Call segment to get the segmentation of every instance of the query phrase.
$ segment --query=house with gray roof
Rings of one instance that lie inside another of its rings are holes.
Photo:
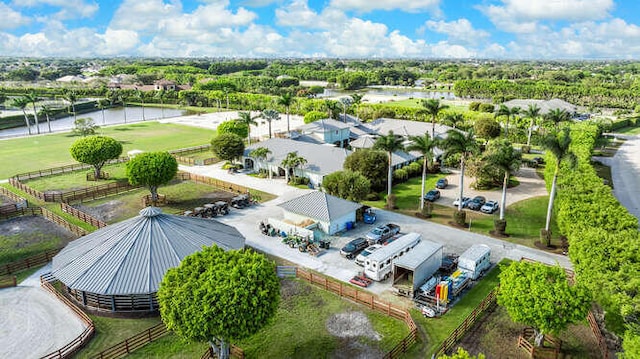
[[[346,147],[350,139],[350,130],[352,125],[332,119],[322,119],[304,125],[297,128],[291,136],[292,139],[303,140],[309,142],[329,144],[333,144],[339,147]]]
[[[432,132],[432,126],[431,122],[426,122],[406,120],[384,118],[380,118],[368,123],[363,123],[360,127],[371,133],[382,135],[387,135],[391,130],[395,134],[400,135],[406,138],[409,136],[420,136],[428,133],[430,136]],[[446,138],[446,132],[451,129],[451,127],[436,123],[435,128],[435,138]]]
[[[331,235],[349,228],[356,220],[356,211],[363,206],[357,203],[346,200],[318,191],[312,191],[303,195],[280,204],[279,205],[284,211],[284,216],[285,220],[297,223],[310,219],[318,223],[318,227],[325,233]]]
[[[233,227],[210,219],[163,214],[159,208],[147,207],[140,211],[140,215],[100,229],[70,243],[53,258],[51,275],[60,281],[65,292],[82,306],[94,312],[112,315],[137,315],[157,312],[158,308],[156,293],[163,278],[168,269],[178,266],[185,257],[200,250],[205,246],[216,245],[226,250],[244,249],[245,239],[241,233]]]
[[[568,111],[567,112],[572,115],[576,114],[578,110],[577,106],[560,99],[554,99],[549,100],[527,99],[515,99],[502,103],[509,108],[518,107],[523,110],[525,110],[531,105],[536,105],[540,110],[540,115],[544,115],[552,110],[557,109]],[[498,106],[496,109],[500,107]]]

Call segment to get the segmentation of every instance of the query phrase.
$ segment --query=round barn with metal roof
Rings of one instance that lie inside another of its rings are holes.
[[[178,266],[183,258],[208,246],[216,245],[226,250],[243,249],[246,240],[239,231],[232,227],[214,220],[165,214],[157,207],[147,207],[140,211],[139,216],[105,227],[72,242],[52,259],[52,275],[61,282],[64,290],[81,305],[87,309],[98,314],[122,316],[136,316],[157,313],[158,307],[156,295],[161,281],[168,269]]]

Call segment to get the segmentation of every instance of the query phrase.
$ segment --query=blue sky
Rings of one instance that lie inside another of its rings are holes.
[[[408,58],[571,59],[640,59],[640,2],[636,0],[295,0],[204,0],[198,1],[176,0],[0,0],[0,55],[8,56],[103,57],[126,56],[165,57],[275,57]]]

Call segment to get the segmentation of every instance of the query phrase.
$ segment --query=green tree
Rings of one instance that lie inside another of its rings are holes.
[[[485,157],[488,164],[496,167],[503,171],[504,175],[502,189],[502,194],[500,208],[500,221],[505,221],[505,213],[507,189],[510,176],[514,173],[519,170],[522,160],[522,152],[515,150],[511,143],[506,139],[499,139],[489,143]]]
[[[95,124],[92,118],[79,118],[74,121],[74,127],[72,130],[73,133],[82,136],[96,135],[96,130],[100,127]]]
[[[184,339],[209,342],[219,358],[224,359],[229,358],[229,342],[241,340],[252,335],[272,321],[278,308],[280,297],[279,281],[276,275],[275,264],[262,255],[248,250],[234,250],[226,251],[214,245],[184,258],[179,266],[168,270],[161,283],[157,294],[161,317],[167,328]]]
[[[260,117],[264,119],[268,122],[269,138],[272,138],[272,121],[280,120],[280,116],[279,112],[273,109],[267,109],[263,111],[262,112],[260,116]]]
[[[459,346],[457,350],[454,354],[450,355],[442,355],[437,358],[440,359],[486,359],[485,355],[481,353],[476,356],[470,355],[467,351],[460,347]]]
[[[560,124],[564,122],[568,122],[570,120],[571,116],[567,111],[562,109],[557,108],[551,110],[544,115],[544,120],[549,123],[553,124],[556,131],[558,131]]]
[[[332,173],[324,177],[322,184],[325,191],[330,194],[338,197],[356,202],[364,200],[371,189],[371,182],[364,176],[358,172],[347,170]]]
[[[447,137],[440,142],[440,146],[443,150],[443,159],[456,155],[460,155],[460,169],[459,192],[459,205],[458,212],[463,212],[462,206],[463,200],[462,202],[464,186],[465,162],[469,157],[478,153],[479,151],[479,146],[475,139],[475,135],[473,131],[466,132],[466,134],[457,130],[451,130],[447,131]]]
[[[429,163],[435,157],[433,152],[437,145],[438,141],[431,138],[427,132],[422,136],[410,136],[409,139],[411,142],[406,148],[406,150],[411,151],[416,151],[421,153],[423,157],[422,176],[421,186],[420,207],[421,211],[424,207],[424,202],[426,175]]]
[[[335,100],[325,99],[322,104],[323,108],[327,111],[327,114],[328,118],[334,119],[338,119],[338,118],[340,111],[340,107],[339,102]]]
[[[361,103],[364,96],[363,94],[358,93],[354,93],[350,95],[350,96],[352,100],[352,104],[355,108],[356,119],[357,118],[359,121],[358,112],[359,108]]]
[[[105,109],[110,107],[111,106],[111,102],[107,99],[106,98],[102,98],[97,101],[97,107],[101,110],[102,118],[102,124],[104,125],[106,124],[105,111],[104,112]]]
[[[361,150],[358,150],[346,157],[343,167],[345,170],[349,170],[360,173],[371,181],[372,190],[379,191],[384,189],[387,169],[386,161],[387,162],[386,154],[382,151],[380,151],[369,149],[365,149]]]
[[[145,121],[146,120],[145,115],[145,106],[144,93],[138,89],[136,88],[133,95],[134,95],[134,99],[140,101],[141,103],[142,116],[142,120]]]
[[[387,154],[388,167],[387,178],[387,200],[389,203],[389,198],[392,194],[393,172],[393,166],[392,157],[394,152],[404,150],[404,144],[403,146],[404,139],[400,136],[393,133],[393,131],[389,131],[388,135],[383,135],[377,138],[374,144],[373,148],[377,150],[385,151]]]
[[[448,108],[448,105],[440,104],[440,101],[436,99],[424,99],[420,101],[423,108],[422,111],[431,117],[432,127],[432,132],[431,137],[435,139],[435,124],[438,116],[442,110]]]
[[[291,132],[290,131],[290,107],[296,99],[292,96],[292,94],[287,92],[278,98],[278,105],[281,105],[285,107],[287,119],[287,133]]]
[[[67,101],[70,105],[74,116],[74,121],[77,120],[77,116],[75,108],[75,104],[76,104],[79,98],[76,92],[72,90],[67,90],[63,92],[62,96],[61,96],[63,100]]]
[[[27,99],[23,97],[17,97],[19,98],[14,98],[11,103],[11,106],[14,107],[18,108],[22,110],[25,122],[25,124],[28,130],[28,135],[32,135],[31,127],[30,125],[30,121],[26,113],[26,108],[29,103]]]
[[[88,164],[94,167],[95,178],[98,179],[102,177],[100,175],[101,169],[108,160],[115,159],[119,157],[122,154],[123,148],[121,143],[113,138],[104,136],[91,136],[87,137],[84,137],[75,141],[70,148],[70,152],[73,158],[78,162]]]
[[[272,153],[271,150],[265,147],[258,147],[253,150],[249,153],[249,157],[253,158],[256,161],[264,163],[265,160],[267,159],[268,155]],[[269,172],[269,177],[271,177],[271,172],[269,168],[265,169]]]
[[[495,113],[494,115],[496,118],[500,116],[504,116],[505,118],[505,138],[508,138],[509,121],[513,116],[514,120],[516,116],[521,113],[521,108],[516,106],[510,108],[503,104],[501,104],[499,108]]]
[[[540,116],[540,108],[535,104],[529,104],[528,108],[523,112],[525,118],[531,119],[530,120],[530,122],[528,130],[527,142],[527,146],[530,146],[533,128],[534,125],[536,121]]]
[[[178,164],[175,158],[167,152],[148,152],[137,155],[126,163],[126,175],[131,185],[139,185],[147,187],[151,194],[151,200],[153,204],[157,203],[158,197],[158,187],[167,183],[175,177],[178,171]]]
[[[316,111],[308,111],[304,116],[304,123],[306,124],[319,120],[327,118],[326,114],[324,112]]]
[[[24,95],[24,98],[32,105],[34,116],[36,129],[36,133],[40,135],[40,132],[38,114],[36,107],[36,103],[40,100],[34,90],[30,90],[27,94]]]
[[[501,131],[500,125],[495,119],[483,117],[476,120],[474,124],[474,131],[477,136],[485,140],[486,142],[499,136]]]
[[[256,116],[252,117],[250,112],[246,111],[241,111],[239,112],[238,113],[238,118],[235,120],[246,125],[247,129],[247,138],[248,144],[251,144],[250,127],[252,125],[257,126],[258,124],[255,120],[261,116]]]
[[[591,304],[591,298],[588,291],[579,283],[569,286],[565,271],[559,266],[548,266],[540,263],[518,262],[513,262],[499,274],[500,284],[497,300],[499,305],[504,306],[513,321],[519,323],[532,326],[536,334],[535,339],[535,346],[542,346],[545,333],[556,335],[566,329],[568,325],[585,319]]]
[[[292,171],[294,182],[296,177],[295,174],[295,169],[307,163],[307,160],[303,157],[298,155],[297,151],[289,152],[286,156],[281,162],[281,166],[285,167],[285,172],[286,182],[289,183],[289,174],[290,170]]]
[[[447,113],[442,120],[442,123],[455,129],[461,127],[464,123],[465,122],[463,114],[461,113],[455,112],[457,113]]]
[[[542,236],[547,246],[549,246],[551,234],[550,226],[553,204],[557,189],[557,182],[558,176],[562,162],[566,161],[572,168],[576,165],[577,159],[574,153],[570,151],[571,139],[570,131],[567,126],[560,135],[556,132],[550,134],[546,136],[543,142],[543,147],[552,154],[555,163],[554,174],[552,183],[551,192],[549,198],[545,227],[542,232]]]
[[[343,112],[343,122],[346,122],[346,114],[348,109],[353,103],[353,101],[351,97],[343,97],[339,99]]]
[[[39,113],[44,116],[47,118],[46,119],[48,127],[48,132],[50,133],[52,132],[50,120],[50,116],[54,114],[55,113],[54,109],[47,105],[42,105]]]
[[[239,157],[243,155],[245,146],[242,137],[239,136],[233,133],[224,133],[216,136],[211,140],[212,148],[213,152],[219,159],[232,162]]]
[[[236,120],[228,120],[230,121],[225,121],[219,124],[216,129],[217,134],[220,135],[226,133],[231,133],[235,134],[241,138],[247,138],[248,136],[249,130],[248,126],[244,123],[240,121]]]

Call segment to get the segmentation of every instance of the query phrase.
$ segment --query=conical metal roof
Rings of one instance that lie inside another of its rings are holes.
[[[183,258],[207,246],[216,245],[226,250],[244,248],[245,238],[235,228],[219,222],[215,220],[164,214],[159,208],[148,207],[140,211],[139,216],[102,228],[90,234],[73,241],[54,257],[52,263],[52,274],[67,286],[73,289],[106,295],[144,294],[157,292],[160,282],[168,269],[179,265]]]

